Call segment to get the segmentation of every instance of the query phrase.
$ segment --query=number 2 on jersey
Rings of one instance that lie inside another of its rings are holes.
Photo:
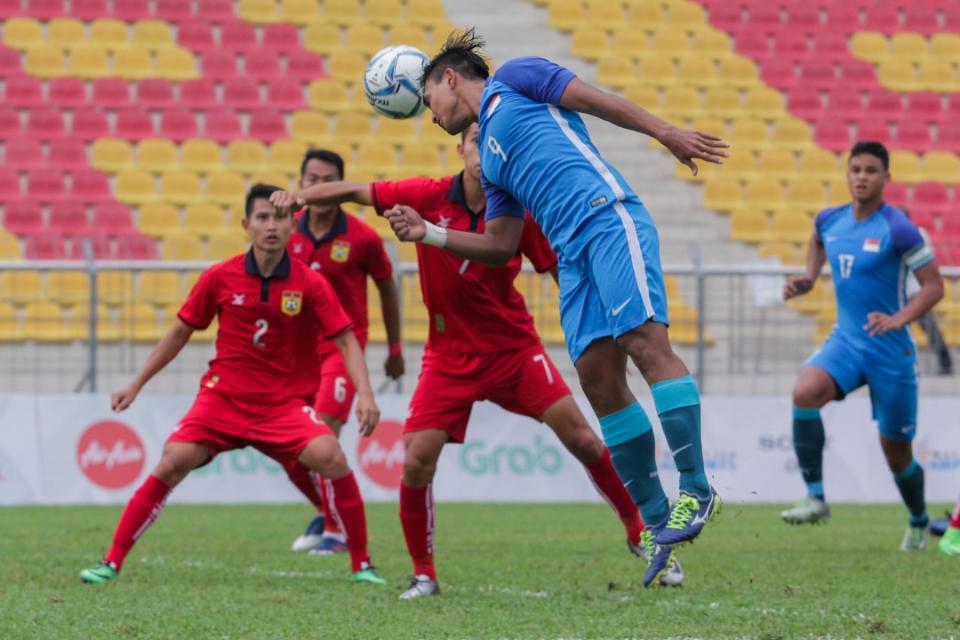
[[[267,319],[257,319],[254,323],[255,327],[257,328],[253,335],[252,341],[255,346],[263,348],[267,345],[260,340],[268,330],[269,327]]]

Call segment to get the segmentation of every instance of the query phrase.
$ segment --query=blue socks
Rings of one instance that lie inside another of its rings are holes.
[[[910,527],[924,527],[929,523],[924,497],[924,475],[923,468],[913,459],[909,466],[899,473],[894,474],[894,479],[902,498],[910,513]]]
[[[635,402],[623,409],[599,419],[603,438],[611,454],[612,463],[624,485],[648,526],[657,525],[667,518],[669,503],[660,482],[656,464],[655,441],[650,421],[640,405]]]
[[[824,501],[824,492],[822,479],[823,451],[825,444],[825,432],[819,409],[793,407],[793,441],[799,467],[810,496]]]
[[[680,476],[680,490],[702,499],[709,498],[710,488],[705,474],[702,449],[700,422],[700,397],[695,383],[691,376],[686,376],[658,382],[651,386],[654,401],[662,427]]]

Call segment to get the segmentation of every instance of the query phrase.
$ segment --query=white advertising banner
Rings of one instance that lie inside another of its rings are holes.
[[[164,441],[193,400],[192,396],[144,395],[122,415],[111,412],[107,395],[58,395],[0,394],[0,504],[112,504],[125,502],[159,460]],[[433,488],[440,501],[535,502],[600,501],[583,469],[543,424],[509,413],[487,402],[474,407],[465,445],[448,445],[441,458]],[[703,447],[708,476],[728,502],[781,502],[795,499],[804,493],[792,447],[789,397],[706,397],[703,401]],[[896,502],[899,498],[891,476],[885,465],[865,394],[828,406],[823,413],[827,431],[824,472],[827,495],[837,502]],[[223,453],[208,465],[192,473],[170,497],[173,502],[210,503],[293,502],[303,499],[277,464],[252,449]],[[383,420],[372,438],[359,439],[354,422],[345,426],[340,440],[368,502],[396,502],[403,459],[402,426],[410,396],[380,397]],[[915,457],[925,468],[928,500],[953,502],[960,491],[960,442],[956,416],[960,415],[960,398],[924,398],[920,404],[920,426],[915,444]],[[657,456],[667,494],[675,495],[678,478],[658,427]],[[579,401],[591,423],[597,425],[584,401]],[[654,417],[652,403],[645,398],[644,407]]]

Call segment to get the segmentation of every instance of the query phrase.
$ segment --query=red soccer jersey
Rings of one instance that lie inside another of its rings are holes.
[[[523,234],[517,255],[504,267],[493,267],[465,260],[444,249],[416,243],[421,289],[430,319],[428,346],[435,350],[478,354],[520,349],[540,342],[533,320],[514,282],[521,269],[523,255],[528,256],[538,273],[547,271],[557,264],[557,257],[531,216],[527,214]],[[449,229],[482,233],[484,228],[483,212],[471,212],[465,203],[462,174],[440,179],[415,178],[394,182],[376,182],[371,185],[371,198],[379,214],[398,204],[412,206],[425,220]]]
[[[392,266],[381,239],[375,230],[355,217],[339,210],[330,231],[321,238],[315,238],[309,228],[309,217],[306,211],[299,214],[297,226],[288,243],[288,251],[292,258],[302,261],[313,269],[321,272],[331,284],[347,314],[353,322],[355,331],[361,343],[365,343],[368,325],[367,300],[367,275],[378,281],[392,276]]]
[[[208,326],[216,315],[219,320],[215,356],[201,382],[202,386],[251,402],[276,403],[291,398],[303,398],[311,402],[316,391],[320,367],[317,349],[304,349],[303,344],[316,344],[322,339],[332,338],[350,328],[352,324],[327,281],[303,263],[285,256],[269,279],[261,276],[251,250],[247,254],[234,257],[211,267],[202,274],[177,316],[188,325],[201,330]]]

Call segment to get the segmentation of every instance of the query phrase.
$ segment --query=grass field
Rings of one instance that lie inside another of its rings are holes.
[[[626,552],[618,523],[604,505],[481,505],[443,504],[438,506],[438,565],[443,595],[406,603],[397,600],[410,572],[394,504],[368,507],[373,558],[390,583],[387,588],[350,584],[346,558],[298,556],[287,549],[311,514],[302,506],[170,506],[132,553],[118,581],[98,588],[81,584],[76,574],[104,552],[120,509],[112,507],[0,508],[0,556],[3,568],[0,586],[0,639],[23,638],[295,638],[375,639],[426,638],[960,638],[959,562],[939,555],[933,548],[912,556],[897,551],[905,519],[900,506],[838,506],[829,525],[809,528],[789,527],[777,521],[778,506],[728,506],[722,517],[680,555],[688,577],[683,588],[647,590],[641,588],[642,564]]]

